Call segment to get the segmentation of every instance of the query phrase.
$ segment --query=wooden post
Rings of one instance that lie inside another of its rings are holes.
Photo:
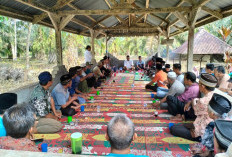
[[[169,45],[167,43],[166,48],[166,65],[169,61]]]
[[[63,65],[62,49],[62,45],[61,32],[62,30],[69,22],[74,16],[75,15],[71,15],[64,17],[59,16],[56,14],[52,13],[48,13],[48,14],[55,29],[56,44],[56,48],[57,54],[56,52],[57,58],[57,64],[58,66]]]
[[[158,41],[157,52],[157,56],[160,57],[160,32],[158,35]],[[154,55],[154,54],[153,53],[153,55]]]
[[[108,51],[108,46],[107,42],[108,44],[107,36],[106,34],[105,38],[106,42],[105,40],[106,44],[105,42],[106,50],[106,55],[109,56]]]
[[[190,71],[190,73],[193,69],[193,55],[194,39],[194,26],[190,26],[189,28],[188,35],[188,46],[187,61],[187,71]]]
[[[96,63],[95,56],[95,47],[94,43],[95,39],[95,31],[92,29],[90,29],[91,37],[91,49],[92,57],[92,61],[90,62],[95,63]]]
[[[62,43],[61,34],[61,30],[55,30],[56,45],[57,55],[57,65],[63,65],[62,49]]]

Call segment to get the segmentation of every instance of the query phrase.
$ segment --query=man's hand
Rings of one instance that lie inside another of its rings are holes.
[[[57,112],[56,110],[56,113],[54,113],[56,117],[61,118],[62,115],[61,112]]]
[[[189,111],[190,110],[191,102],[188,102],[184,107],[184,112]]]
[[[73,101],[73,104],[77,106],[78,105],[80,105],[75,101]]]
[[[154,103],[153,102],[152,106],[156,107],[160,105],[160,103],[158,102]]]
[[[93,73],[90,73],[86,76],[88,77],[92,77],[93,75]]]
[[[49,118],[53,119],[58,120],[58,117],[50,113],[46,115],[45,118]]]
[[[168,84],[168,80],[165,80],[163,83],[167,85]]]
[[[73,101],[77,100],[77,95],[76,95],[72,97],[71,98],[72,103]]]

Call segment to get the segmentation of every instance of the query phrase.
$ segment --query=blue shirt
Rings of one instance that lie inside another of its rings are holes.
[[[6,136],[6,131],[4,126],[3,123],[2,117],[0,117],[0,137]]]
[[[120,157],[147,157],[149,156],[141,155],[127,154],[117,154],[111,153],[106,156]]]
[[[75,88],[79,89],[78,88],[78,86],[80,82],[81,77],[79,76],[78,75],[75,79]]]
[[[74,94],[75,94],[76,85],[74,84],[76,84],[75,79],[76,78],[72,79],[72,84],[70,88],[68,90],[71,96]]]
[[[137,64],[137,66],[141,66],[145,64],[144,61],[140,61],[142,62],[138,61]]]
[[[69,96],[70,95],[68,89],[65,89],[60,83],[56,85],[54,89],[53,89],[51,94],[54,100],[55,104],[55,106],[56,110],[60,110],[61,106],[65,104],[66,104],[67,100],[68,102]]]

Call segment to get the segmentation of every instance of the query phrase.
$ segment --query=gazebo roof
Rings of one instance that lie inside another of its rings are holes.
[[[90,30],[95,30],[99,32],[99,38],[101,35],[116,36],[147,36],[161,34],[169,37],[180,33],[188,29],[189,22],[196,21],[196,27],[198,27],[214,21],[228,16],[232,14],[232,0],[0,0],[0,14],[3,15],[48,26],[53,27],[53,22],[50,17],[54,14],[58,18],[64,18],[65,27],[61,30],[87,36],[91,35]],[[195,15],[192,15],[192,20],[185,16],[189,15],[191,11],[195,11]]]
[[[224,54],[225,51],[229,51],[232,52],[232,47],[228,44],[222,40],[215,36],[209,33],[203,29],[199,29],[201,30],[199,32],[195,34],[194,39],[194,43],[193,54]],[[173,51],[173,53],[182,54],[187,54],[188,45],[188,41],[187,41],[179,47]]]

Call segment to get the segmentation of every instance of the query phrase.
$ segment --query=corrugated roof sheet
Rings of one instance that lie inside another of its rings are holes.
[[[20,16],[13,15],[6,13],[2,15],[6,15],[29,21],[32,21],[32,19],[35,15],[39,15],[43,13],[42,11],[33,7],[26,5],[15,0],[0,0],[0,15],[2,7],[6,7],[15,10],[15,12],[21,12]],[[106,0],[74,0],[70,3],[78,9],[85,10],[90,10],[109,9],[109,7],[105,1]],[[230,8],[231,12],[227,13],[226,12],[226,16],[231,15],[232,13],[232,0],[210,0],[205,6],[213,10],[217,10],[221,9],[222,10],[226,8]],[[175,7],[181,0],[150,0],[149,3],[149,8],[158,8]],[[81,21],[90,27],[96,24],[95,23],[103,18],[108,15],[89,15],[89,17],[81,15],[73,17]],[[163,18],[164,20],[169,13],[158,13],[154,15],[162,18],[160,19],[150,15],[147,16],[147,23],[152,24],[150,25],[156,26],[160,25]],[[121,24],[115,16],[112,16],[100,23],[107,27],[111,27],[116,25]],[[35,0],[35,2],[40,3],[45,6],[52,8],[57,2],[57,0]],[[216,19],[208,13],[202,10],[198,16],[198,20],[210,17],[212,18],[205,23],[215,21]],[[83,30],[87,28],[72,22],[66,26],[74,30]],[[135,5],[140,8],[146,8],[146,0],[136,0],[133,6]],[[186,30],[186,25],[180,21],[174,25],[181,28]],[[167,21],[172,22],[177,19],[173,14],[168,17]],[[50,20],[46,17],[43,21],[48,23],[42,23],[42,24],[51,26],[52,24]],[[72,10],[73,8],[68,6],[64,6],[59,10]],[[171,33],[178,31],[178,30],[175,26],[170,29]],[[180,6],[191,6],[189,2],[185,2]],[[129,15],[118,15],[123,19],[127,19]],[[21,17],[26,14],[27,15],[26,19]],[[166,26],[168,24],[164,22],[162,26]],[[113,5],[110,0],[108,1],[111,6]],[[139,17],[139,12],[135,17]],[[95,27],[99,29],[99,25]],[[121,0],[117,0],[118,3]],[[201,23],[197,25],[200,26]],[[27,17],[30,16],[30,18]]]
[[[194,39],[194,43],[193,54],[224,54],[225,50],[230,50],[228,51],[232,52],[232,47],[222,40],[204,30],[205,29],[200,29],[200,31],[199,32],[195,34]],[[173,51],[173,53],[183,54],[187,54],[188,42],[187,40],[185,43]]]

